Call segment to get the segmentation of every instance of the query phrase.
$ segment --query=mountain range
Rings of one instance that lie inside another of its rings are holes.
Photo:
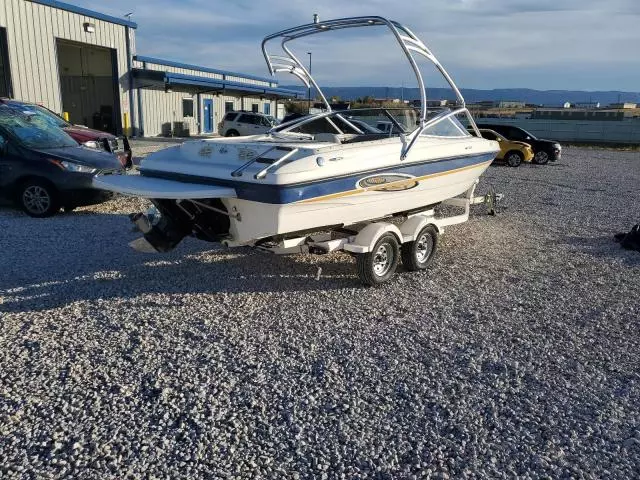
[[[640,92],[604,91],[585,91],[551,90],[545,91],[519,88],[484,90],[462,88],[461,92],[467,103],[476,103],[482,101],[520,101],[530,104],[550,106],[562,106],[565,102],[576,103],[594,103],[598,102],[603,106],[620,102],[631,102],[640,104]],[[419,88],[381,87],[321,87],[327,98],[338,97],[343,100],[353,100],[367,96],[371,96],[375,98],[402,98],[406,100],[419,99]],[[442,88],[427,88],[427,95],[428,99],[456,99],[451,89]],[[307,93],[305,87],[296,86],[284,86],[282,87]]]

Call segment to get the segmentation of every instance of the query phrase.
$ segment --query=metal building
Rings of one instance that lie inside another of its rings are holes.
[[[275,113],[277,99],[297,97],[298,92],[281,89],[273,79],[258,77],[141,56],[136,56],[135,43],[136,24],[126,19],[106,15],[55,0],[0,0],[0,96],[41,104],[54,111],[68,117],[71,122],[111,132],[145,136],[214,133],[225,111],[231,108]]]
[[[138,55],[134,57],[132,73],[139,100],[137,124],[145,136],[169,135],[186,136],[195,132],[202,134],[217,133],[217,126],[227,111],[236,110],[249,110],[275,116],[277,107],[277,100],[281,98],[295,98],[300,92],[278,88],[275,79],[254,76],[186,64]]]
[[[42,104],[56,112],[67,112],[72,122],[119,133],[131,123],[131,103],[128,74],[131,55],[134,48],[135,23],[94,12],[52,0],[1,0],[0,5],[0,49],[3,53],[0,68],[0,95]]]

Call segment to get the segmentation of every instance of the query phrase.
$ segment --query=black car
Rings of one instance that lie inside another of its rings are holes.
[[[80,145],[64,131],[30,112],[25,112],[6,105],[0,105],[0,195],[14,200],[29,215],[35,217],[46,217],[55,214],[61,207],[68,211],[78,206],[100,203],[112,197],[112,193],[92,188],[92,179],[96,173],[123,173],[123,168],[116,155]]]
[[[482,128],[494,130],[510,140],[525,142],[531,145],[534,153],[534,158],[533,162],[539,164],[546,164],[550,161],[554,162],[560,160],[562,148],[560,144],[554,141],[536,138],[534,135],[519,127],[511,125],[497,124],[477,123],[478,128]]]
[[[52,111],[41,105],[19,101],[14,99],[0,98],[0,103],[21,110],[25,113],[41,114],[44,120],[48,120],[71,136],[77,143],[88,147],[113,153],[118,157],[122,165],[129,169],[132,165],[132,151],[126,135],[120,139],[114,135],[102,131],[91,129],[85,126],[77,125],[73,125]]]

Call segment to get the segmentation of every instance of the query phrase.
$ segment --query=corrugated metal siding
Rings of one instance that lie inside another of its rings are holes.
[[[146,63],[146,69],[151,70],[157,71],[161,71],[186,75],[195,75],[207,78],[221,79],[224,77],[220,74],[214,73],[188,69],[149,63]]]
[[[172,122],[184,122],[188,125],[190,135],[196,135],[201,133],[203,126],[198,124],[198,120],[203,118],[203,111],[204,99],[213,99],[213,133],[218,133],[218,125],[222,120],[225,114],[225,102],[232,102],[235,110],[245,109],[250,110],[253,103],[258,103],[260,113],[264,112],[264,103],[271,104],[271,114],[275,115],[277,102],[259,97],[244,97],[244,102],[240,96],[207,94],[200,94],[200,104],[193,107],[200,113],[195,118],[182,118],[182,98],[190,96],[187,94],[178,92],[166,93],[160,90],[142,89],[140,91],[143,114],[143,123],[142,128],[144,135],[149,137],[167,135],[171,130]],[[222,75],[193,69],[187,69],[134,60],[133,68],[145,68],[149,70],[160,71],[213,78],[222,78]],[[276,86],[276,83],[263,82],[236,76],[227,76],[227,80],[240,81],[245,83],[257,85]],[[198,97],[194,94],[193,98],[196,102]]]
[[[193,98],[194,104],[194,115],[198,108],[196,101],[197,97],[187,94],[179,92],[173,92],[169,93],[159,90],[143,89],[141,92],[143,115],[143,130],[145,136],[154,136],[169,135],[173,128],[175,122],[185,123],[191,136],[198,133],[197,122],[197,117],[183,117],[182,104],[182,98]]]
[[[126,54],[125,27],[82,15],[23,0],[0,0],[0,26],[7,28],[9,58],[15,99],[41,103],[57,113],[62,111],[56,42],[56,38],[114,49],[117,51],[117,68],[120,79],[128,72]],[[119,81],[120,105],[122,113],[129,112],[126,76],[124,81]],[[86,22],[95,24],[95,33],[85,33],[82,25]]]
[[[226,78],[227,80],[245,83],[255,85],[267,86],[271,86],[271,82],[259,81],[254,79],[250,79],[239,76],[235,76],[227,75]]]
[[[146,65],[146,69],[150,70],[189,75],[193,75],[208,78],[222,79],[223,75],[217,73],[207,72],[201,70],[181,68],[147,62]],[[272,82],[261,81],[240,76],[225,75],[226,80],[234,81],[252,85],[257,85],[271,87],[277,85]],[[142,68],[143,63],[137,60],[135,62],[136,68]]]
[[[177,92],[166,93],[160,90],[142,89],[141,94],[143,114],[143,134],[148,137],[169,135],[172,130],[174,122],[184,122],[188,127],[190,135],[198,135],[201,131],[203,125],[198,125],[198,119],[203,119],[203,109],[204,99],[213,99],[213,133],[218,133],[218,125],[222,120],[225,114],[225,102],[233,102],[235,110],[240,110],[242,106],[242,101],[240,97],[209,94],[200,94],[200,104],[197,104],[197,94],[192,97],[188,94]],[[271,104],[271,114],[275,115],[275,102],[266,99],[262,100],[258,97],[244,97],[244,110],[250,110],[253,103],[259,104],[259,112],[263,112],[265,103]],[[194,110],[199,112],[195,117],[182,117],[182,98],[193,98],[194,104]]]

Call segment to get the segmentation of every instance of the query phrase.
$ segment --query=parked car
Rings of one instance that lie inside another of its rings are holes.
[[[227,112],[219,126],[219,131],[221,135],[228,137],[254,135],[265,133],[275,126],[275,124],[271,117],[260,113],[244,111],[234,111],[232,112]]]
[[[12,199],[29,215],[35,217],[45,217],[53,215],[63,207],[67,212],[78,206],[100,203],[111,198],[113,193],[93,188],[92,179],[96,173],[110,174],[123,173],[124,169],[118,158],[114,154],[80,145],[70,136],[66,132],[32,111],[22,111],[6,105],[0,105],[0,195]]]
[[[505,137],[490,129],[478,128],[483,138],[490,140],[498,141],[500,146],[500,151],[496,157],[496,160],[501,160],[511,167],[516,167],[520,166],[522,162],[530,162],[533,160],[534,156],[533,150],[529,144],[522,142],[508,140]]]
[[[525,142],[531,145],[534,153],[534,162],[541,165],[560,160],[562,149],[561,145],[557,142],[538,138],[522,128],[510,125],[494,124],[479,123],[477,128],[486,128],[497,132],[509,140]]]
[[[126,168],[132,167],[132,151],[128,139],[124,136],[120,139],[114,135],[106,132],[89,128],[85,126],[71,124],[52,111],[41,105],[14,100],[12,99],[0,98],[0,106],[2,104],[26,111],[31,111],[43,116],[44,119],[65,130],[77,143],[88,147],[113,153],[117,156],[121,163]]]

